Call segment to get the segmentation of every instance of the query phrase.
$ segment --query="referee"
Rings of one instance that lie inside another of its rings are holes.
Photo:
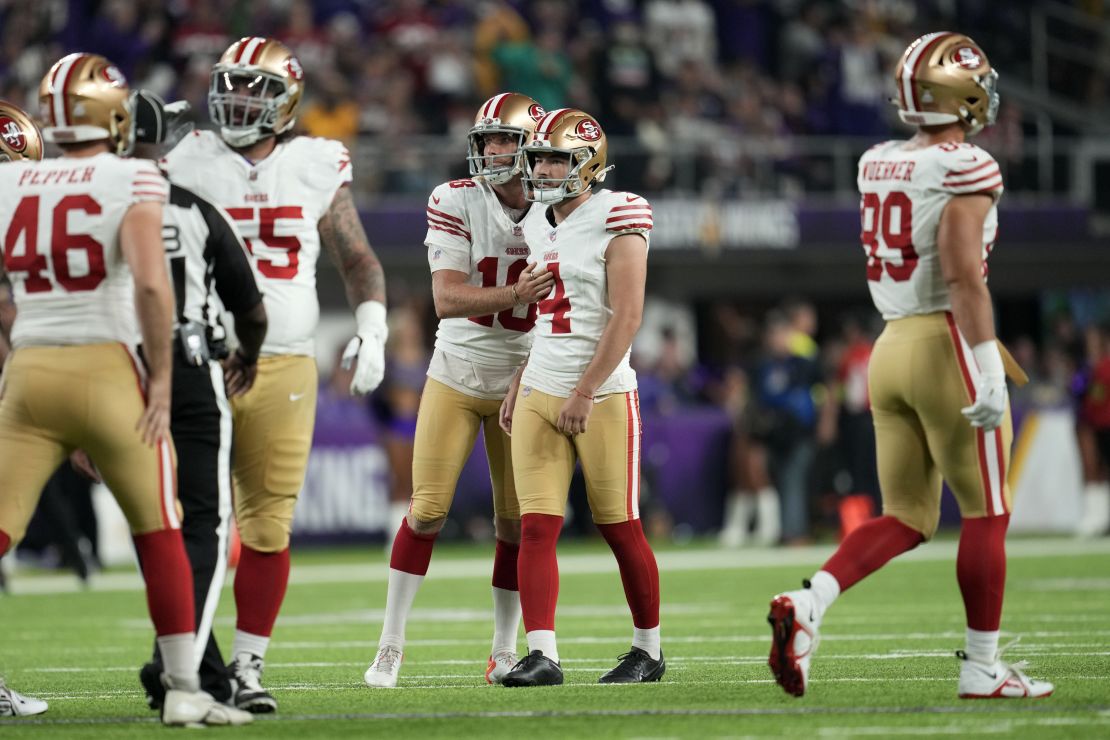
[[[178,459],[178,495],[183,510],[182,531],[194,578],[196,618],[196,655],[202,689],[221,702],[229,701],[232,693],[226,666],[212,632],[213,620],[226,575],[232,506],[231,473],[232,418],[228,398],[246,392],[254,382],[259,353],[267,328],[266,311],[243,243],[226,212],[187,190],[171,183],[170,199],[163,212],[163,240],[176,298],[171,428]],[[135,103],[136,157],[157,159],[175,118],[156,94],[140,90]],[[156,646],[152,661],[141,668],[140,677],[151,709],[160,709],[164,698],[161,657]],[[239,347],[228,356],[219,307],[220,303],[233,317]]]

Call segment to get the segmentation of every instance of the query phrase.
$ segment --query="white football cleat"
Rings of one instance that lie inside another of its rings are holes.
[[[512,670],[519,661],[517,656],[514,651],[508,650],[501,650],[489,657],[485,678],[488,684],[501,684],[504,676]]]
[[[212,726],[233,726],[249,724],[253,721],[253,715],[249,712],[219,703],[209,694],[203,691],[191,692],[170,688],[166,693],[162,709],[161,719],[163,724],[169,726],[199,727]]]
[[[403,660],[403,654],[401,650],[391,645],[385,645],[380,648],[375,659],[364,674],[364,680],[368,687],[389,688],[394,688],[397,684],[400,667]]]
[[[10,717],[31,716],[41,714],[47,711],[48,705],[46,701],[23,695],[6,686],[4,680],[0,677],[0,717]]]
[[[1050,682],[1031,679],[1021,670],[1027,666],[1026,660],[1011,664],[1001,661],[1002,654],[1019,640],[1014,640],[999,650],[994,662],[990,664],[981,663],[970,659],[962,649],[955,653],[962,660],[958,688],[958,698],[971,699],[1043,698],[1052,695],[1055,686]]]
[[[788,693],[798,697],[803,696],[806,690],[811,658],[819,643],[818,630],[822,612],[817,596],[810,589],[804,589],[782,593],[774,597],[770,605],[768,620],[772,628],[772,644],[768,663],[777,682]]]

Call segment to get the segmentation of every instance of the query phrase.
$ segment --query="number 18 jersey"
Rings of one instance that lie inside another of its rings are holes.
[[[984,150],[970,143],[948,143],[921,148],[908,148],[906,141],[889,141],[871,148],[860,158],[857,181],[861,197],[861,241],[867,257],[867,278],[874,303],[886,320],[949,310],[951,306],[947,287],[942,274],[937,245],[937,237],[941,214],[952,197],[969,194],[988,194],[994,201],[985,219],[981,245],[984,280],[987,259],[994,246],[998,231],[997,202],[1004,190],[998,163]]]

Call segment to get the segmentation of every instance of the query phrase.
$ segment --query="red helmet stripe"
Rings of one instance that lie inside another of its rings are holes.
[[[267,39],[259,39],[260,43],[256,45],[248,63],[251,65],[255,65],[258,61],[267,43]]]
[[[73,73],[78,64],[88,56],[87,54],[74,54],[60,64],[52,82],[53,87],[52,116],[54,126],[69,126],[68,103],[66,96],[66,92]],[[58,78],[62,80],[61,85],[57,84]]]
[[[915,83],[918,69],[922,59],[928,56],[930,49],[938,42],[944,38],[954,35],[950,32],[939,32],[922,37],[922,41],[907,58],[904,64],[898,70],[899,93],[903,108],[911,112],[920,112],[920,103]]]
[[[247,53],[248,48],[255,37],[243,37],[239,42],[238,50],[234,60],[235,64],[243,63],[245,54]]]
[[[563,108],[550,113],[541,121],[536,130],[536,136],[542,136],[549,139],[551,132],[558,120],[568,113],[575,109]]]
[[[499,118],[502,109],[505,102],[510,95],[509,93],[503,93],[496,97],[495,107],[492,114],[491,118]]]

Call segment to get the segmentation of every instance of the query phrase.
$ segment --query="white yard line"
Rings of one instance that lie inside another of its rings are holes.
[[[703,570],[736,570],[787,566],[814,567],[820,565],[835,549],[834,544],[810,547],[767,549],[673,551],[657,552],[657,560],[663,574]],[[14,594],[45,594],[78,592],[83,590],[104,591],[134,591],[143,589],[143,583],[137,572],[98,574],[91,577],[89,587],[83,587],[75,577],[54,575],[29,575],[16,572],[9,581]],[[389,571],[384,562],[366,563],[295,565],[291,573],[291,584],[346,583],[384,583]],[[1049,538],[1045,539],[1016,539],[1007,543],[1007,554],[1010,559],[1078,556],[1110,553],[1110,539],[1090,540]],[[428,575],[433,580],[487,578],[492,566],[492,558],[442,559],[433,559]],[[559,557],[560,572],[565,575],[617,573],[615,561],[609,553],[563,555]],[[958,541],[933,542],[900,556],[898,562],[929,562],[955,560]],[[1056,588],[1055,583],[1044,583],[1047,589]],[[1092,585],[1104,579],[1089,579]],[[1022,588],[1022,584],[1014,583],[1011,588]]]

